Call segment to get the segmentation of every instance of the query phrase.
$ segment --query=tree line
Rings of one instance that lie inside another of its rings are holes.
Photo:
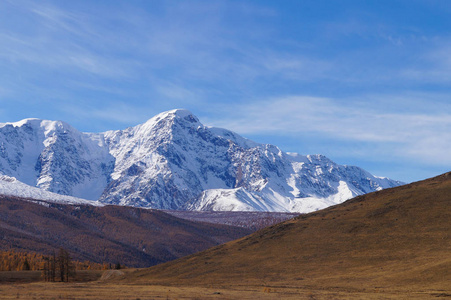
[[[26,271],[30,270],[35,271],[44,271],[46,264],[48,265],[47,268],[53,268],[53,263],[57,268],[57,261],[59,256],[59,252],[54,254],[48,255],[48,256],[33,252],[24,252],[19,250],[12,249],[5,251],[0,251],[0,271]],[[101,264],[88,261],[82,261],[84,262],[70,260],[75,270],[103,270],[117,268],[117,266],[110,263],[105,263]]]

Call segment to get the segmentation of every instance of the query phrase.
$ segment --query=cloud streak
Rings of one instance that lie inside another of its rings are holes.
[[[426,163],[443,164],[451,164],[451,108],[449,103],[443,103],[435,106],[434,111],[421,111],[421,104],[418,110],[408,111],[391,110],[385,105],[391,98],[400,103],[400,96],[384,95],[382,101],[366,101],[298,96],[293,96],[271,99],[264,102],[235,106],[224,114],[232,117],[208,121],[212,125],[231,129],[245,135],[277,134],[286,136],[291,135],[314,134],[320,136],[324,139],[366,143],[368,146],[367,153],[374,153],[374,145],[378,145],[378,152],[382,148],[400,158],[416,159]],[[408,98],[402,98],[406,106],[413,102]],[[228,109],[223,107],[222,111]]]

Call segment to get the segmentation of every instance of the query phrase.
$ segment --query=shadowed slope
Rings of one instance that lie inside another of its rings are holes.
[[[99,263],[106,262],[114,263],[119,262],[130,267],[146,267],[185,256],[240,237],[249,234],[251,230],[226,225],[202,223],[181,219],[160,211],[127,207],[113,206],[97,207],[86,205],[67,205],[50,203],[43,201],[25,201],[21,198],[6,196],[0,196],[0,250],[14,249],[49,254],[60,247],[66,248],[76,260],[88,260]]]
[[[266,228],[246,237],[185,258],[134,273],[126,281],[137,283],[240,286],[253,285],[264,285],[321,288],[341,288],[357,290],[373,289],[377,287],[406,290],[451,290],[451,172],[432,179],[357,197],[340,205],[306,215]]]

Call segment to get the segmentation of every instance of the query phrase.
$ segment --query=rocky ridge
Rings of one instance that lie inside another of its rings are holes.
[[[400,185],[402,182],[374,176],[358,167],[338,165],[323,155],[302,155],[283,152],[277,146],[253,142],[225,129],[214,128],[203,125],[193,114],[186,110],[173,110],[156,115],[145,123],[124,130],[110,131],[103,133],[81,133],[65,122],[28,119],[14,123],[0,124],[0,174],[11,176],[24,183],[48,191],[111,204],[163,209],[180,210],[256,211],[309,212],[339,203],[355,196]]]

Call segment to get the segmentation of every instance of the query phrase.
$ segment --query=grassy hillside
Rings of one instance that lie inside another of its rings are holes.
[[[236,288],[248,286],[264,286],[356,291],[372,290],[431,291],[447,295],[444,291],[451,291],[451,172],[431,179],[358,197],[336,206],[287,221],[261,230],[249,236],[194,255],[133,273],[126,279],[126,283],[203,286],[232,286]]]

